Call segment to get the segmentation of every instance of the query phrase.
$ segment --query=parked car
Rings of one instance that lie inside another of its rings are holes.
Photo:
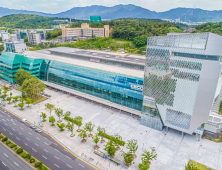
[[[37,127],[34,125],[30,125],[30,128],[35,129]]]
[[[35,129],[36,132],[40,133],[42,131],[39,129]]]
[[[21,122],[26,123],[27,123],[27,120],[25,119],[21,119]]]

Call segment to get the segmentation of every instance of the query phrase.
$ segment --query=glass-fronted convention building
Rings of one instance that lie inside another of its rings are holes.
[[[121,110],[141,116],[140,124],[162,131],[166,126],[189,134],[195,133],[202,133],[201,125],[207,123],[212,106],[215,98],[217,98],[221,90],[221,85],[218,81],[221,74],[222,37],[211,33],[183,34],[172,34],[165,36],[149,37],[147,44],[147,52],[146,56],[124,54],[91,50],[85,50],[63,47],[37,51],[26,51],[23,55],[3,52],[0,58],[0,72],[1,78],[15,84],[15,72],[21,67],[30,72],[44,82],[47,86],[71,93]]]

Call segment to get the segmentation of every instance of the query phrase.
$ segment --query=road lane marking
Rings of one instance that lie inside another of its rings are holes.
[[[60,168],[58,165],[54,164],[56,166],[59,168]]]
[[[46,157],[42,155],[42,158],[43,156],[46,160],[47,158]]]
[[[44,149],[47,153],[48,151]]]
[[[27,146],[28,146],[25,142],[24,144]]]
[[[64,150],[67,152],[68,152],[65,148]]]
[[[14,131],[16,130],[12,128],[13,132]]]
[[[39,140],[40,140],[37,136],[36,138]]]
[[[21,133],[18,134],[23,135]]]
[[[32,135],[29,131],[28,133],[31,135]]]
[[[48,143],[44,142],[46,145],[50,145]]]
[[[3,128],[4,132],[5,131],[7,130]]]
[[[83,165],[79,164],[81,167],[85,168]]]
[[[8,157],[5,153],[3,154],[7,157]]]
[[[17,125],[15,123],[12,124]]]
[[[14,163],[18,166],[19,166],[15,161]]]
[[[59,152],[56,148],[55,150],[58,152]]]
[[[56,159],[60,159],[58,157],[54,156]]]
[[[67,158],[72,159],[70,157],[66,156]]]
[[[58,146],[55,142],[54,144]]]
[[[37,151],[36,150],[32,148],[32,151],[33,149],[36,153]]]
[[[3,161],[2,163],[6,166],[7,166]]]
[[[16,137],[19,141],[20,139]]]
[[[67,164],[67,167],[68,165],[71,169],[72,167],[71,166]]]
[[[2,120],[6,122],[3,118]]]
[[[11,135],[12,135],[12,133],[8,133]]]
[[[21,126],[20,128],[23,130],[24,130]]]
[[[35,145],[39,146],[39,145],[35,143]]]
[[[29,138],[26,139],[31,140]]]

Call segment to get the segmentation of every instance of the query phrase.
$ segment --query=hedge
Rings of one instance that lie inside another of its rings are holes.
[[[28,154],[24,152],[22,154],[21,152],[21,157],[26,158],[27,158]]]
[[[3,135],[0,135],[0,139],[4,137]]]
[[[17,146],[16,144],[12,144],[11,143],[10,148],[13,148]]]
[[[36,159],[32,158],[30,159],[30,163],[32,163],[36,161],[34,160]]]
[[[125,145],[125,141],[122,141],[112,136],[102,132],[99,132],[98,135],[105,138],[109,139],[109,140],[117,142],[120,146],[124,146]]]
[[[8,140],[8,137],[4,137],[2,140],[2,142],[4,142]]]
[[[31,154],[27,154],[27,158],[30,159],[32,155]]]
[[[38,168],[41,170],[48,170],[48,168],[47,168],[43,165],[42,165]]]
[[[35,167],[38,167],[42,165],[42,162],[36,162],[35,165]]]
[[[7,145],[12,143],[10,142],[12,141],[7,141],[6,143]]]
[[[23,151],[22,147],[21,149],[20,147],[16,152],[19,154],[21,154]]]

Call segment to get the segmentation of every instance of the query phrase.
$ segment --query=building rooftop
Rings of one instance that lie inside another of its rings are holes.
[[[74,48],[64,47],[56,47],[58,48],[52,48],[47,50],[50,52],[54,52],[70,54],[75,55],[83,56],[87,56],[91,58],[103,59],[113,61],[119,61],[124,63],[128,63],[140,65],[145,65],[145,59],[146,57],[142,55],[124,54],[113,52],[108,52],[96,50],[86,50]]]
[[[40,59],[40,58],[65,63],[80,66],[95,69],[103,71],[125,75],[134,77],[143,78],[144,76],[144,71],[142,70],[138,70],[122,67],[117,66],[113,65],[102,64],[100,63],[92,62],[85,60],[81,60],[73,58],[62,56],[54,55],[45,50],[41,50],[39,51],[26,51],[25,50],[24,55],[31,58],[35,58]],[[74,50],[79,51],[82,51],[80,50],[75,49]],[[68,48],[69,50],[73,50],[73,49]],[[84,51],[88,51],[88,50],[82,50]],[[93,51],[94,50],[90,50],[89,51]],[[60,50],[62,49],[60,48],[59,48]],[[50,50],[52,50],[51,48]],[[101,54],[103,54],[102,52]]]

